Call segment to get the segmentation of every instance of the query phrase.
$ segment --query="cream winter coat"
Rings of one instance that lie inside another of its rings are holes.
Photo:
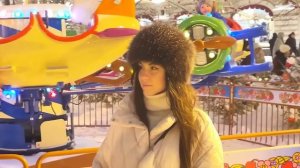
[[[179,129],[177,125],[170,129],[166,136],[154,145],[155,142],[162,133],[173,125],[175,119],[171,113],[163,119],[149,132],[145,125],[139,120],[135,112],[133,103],[132,96],[126,96],[119,105],[119,107],[112,120],[111,127],[94,160],[92,168],[180,168],[179,141]],[[223,168],[223,153],[220,138],[207,114],[198,110],[194,110],[200,114],[197,119],[201,126],[198,133],[199,143],[195,145],[194,151],[192,155],[192,168]]]

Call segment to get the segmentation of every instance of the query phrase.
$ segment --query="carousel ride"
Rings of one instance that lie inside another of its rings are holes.
[[[58,26],[63,32],[64,19],[70,16],[67,9],[59,5],[46,5],[42,4],[20,5],[13,5],[6,7],[0,7],[10,16],[2,18],[0,23],[2,28],[0,43],[0,84],[2,88],[0,119],[0,153],[32,153],[72,147],[73,134],[72,127],[72,123],[66,124],[68,118],[69,112],[68,103],[71,97],[62,94],[63,90],[69,89],[69,83],[73,83],[77,80],[85,77],[97,71],[108,64],[116,60],[124,53],[131,39],[139,31],[139,24],[135,17],[134,1],[124,1],[117,3],[109,0],[105,0],[92,5],[98,6],[95,12],[93,22],[87,32],[79,35],[70,37],[62,36],[53,33],[52,29],[58,30]],[[11,24],[17,20],[28,20],[28,24],[22,30],[18,30],[18,24]],[[86,4],[83,2],[77,5],[75,9],[84,9]],[[12,13],[18,15],[9,15]],[[11,16],[17,16],[12,19]]]

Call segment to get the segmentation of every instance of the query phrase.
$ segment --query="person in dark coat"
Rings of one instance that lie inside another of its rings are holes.
[[[269,40],[270,48],[270,52],[273,57],[273,54],[272,53],[274,45],[277,38],[277,33],[273,33],[273,35],[271,39]]]
[[[296,44],[295,33],[293,32],[290,34],[289,34],[288,38],[285,43],[286,44],[291,47],[290,51],[292,55],[294,52],[295,56],[298,56],[299,54],[297,50]]]
[[[251,63],[251,59],[250,54],[244,58],[241,62],[240,65],[250,65]],[[244,40],[243,47],[243,51],[250,51],[249,46],[249,42],[246,40]]]
[[[273,68],[272,72],[276,74],[277,75],[281,76],[283,73],[285,69],[285,66],[287,58],[288,57],[290,56],[290,47],[288,45],[284,44],[283,45],[282,44],[276,52],[275,51],[275,56],[273,60]]]

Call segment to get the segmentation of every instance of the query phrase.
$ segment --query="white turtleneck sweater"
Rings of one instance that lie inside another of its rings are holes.
[[[162,93],[157,95],[151,96],[144,96],[144,100],[147,111],[147,114],[149,121],[150,130],[156,126],[162,119],[166,117],[171,113],[169,100],[165,92]]]

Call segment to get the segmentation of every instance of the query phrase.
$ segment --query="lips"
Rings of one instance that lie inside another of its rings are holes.
[[[152,85],[143,85],[143,87],[150,87]]]
[[[140,86],[144,89],[145,89],[149,88],[153,85],[143,84]]]

